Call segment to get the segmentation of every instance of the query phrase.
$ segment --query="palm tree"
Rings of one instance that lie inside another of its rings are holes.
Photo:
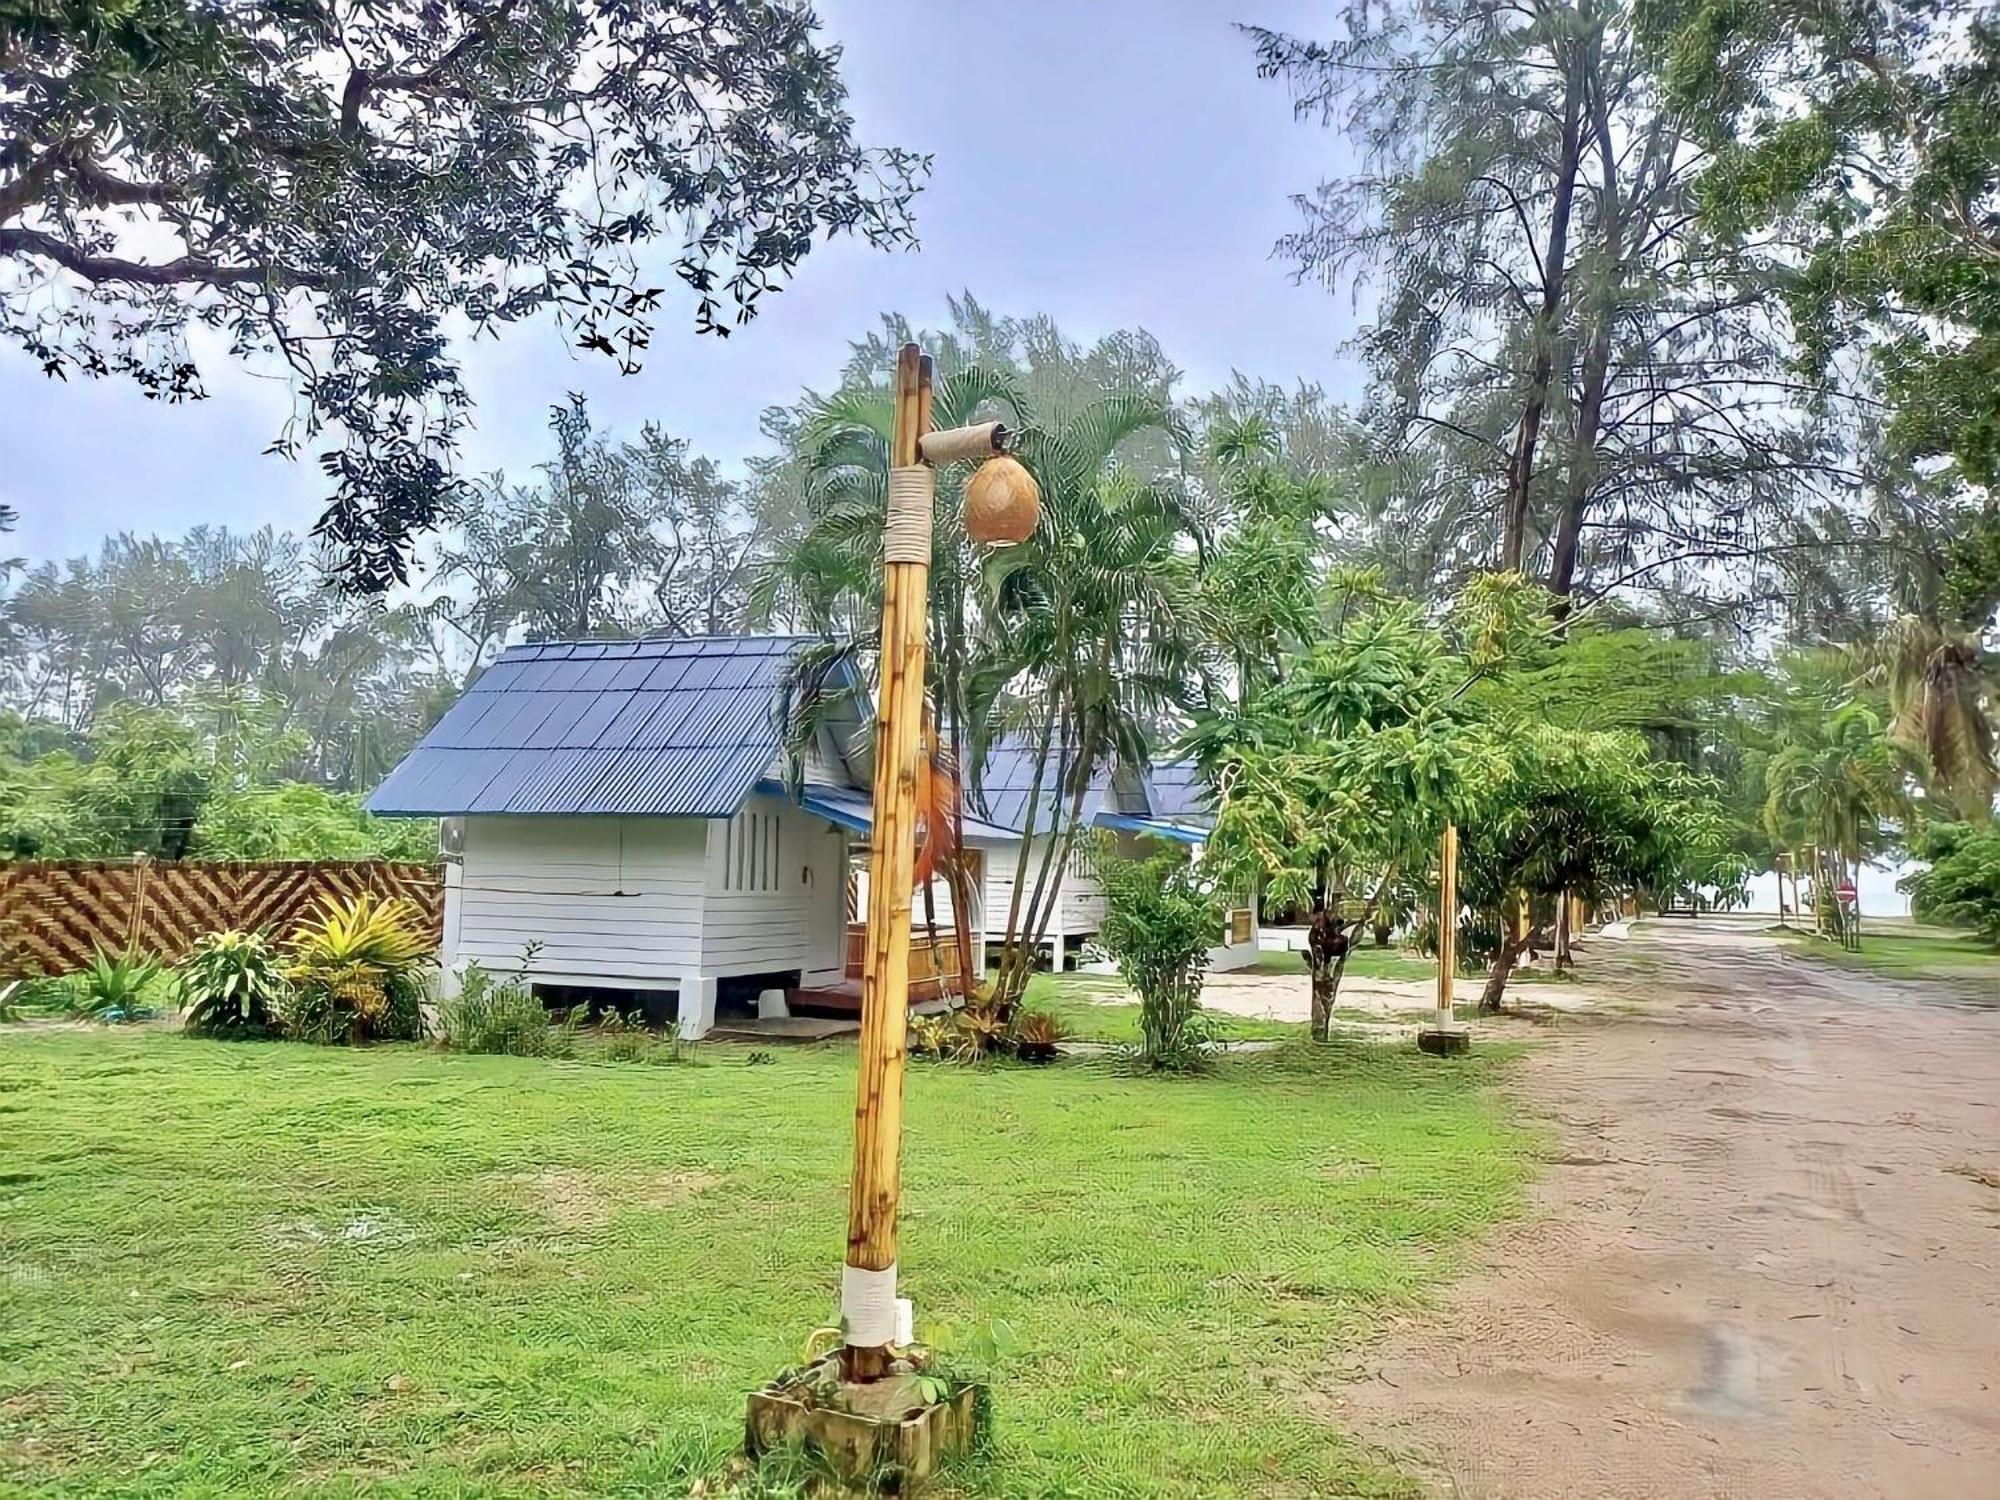
[[[1202,649],[1191,606],[1205,531],[1190,509],[1178,474],[1146,476],[1120,463],[1120,449],[1143,434],[1162,433],[1184,452],[1190,440],[1176,410],[1153,396],[1116,392],[1021,437],[1019,455],[1042,487],[1040,525],[1028,542],[992,558],[987,574],[991,651],[972,689],[973,722],[989,733],[1014,718],[1037,754],[995,993],[1006,1004],[1024,988],[1078,836],[1082,806],[1096,773],[1107,763],[1144,764],[1164,714],[1189,707]],[[1029,884],[1031,847],[1045,803],[1042,783],[1052,754],[1055,777],[1039,867]],[[975,743],[971,761],[976,789],[986,744]]]
[[[1910,768],[1907,750],[1884,735],[1882,719],[1863,703],[1848,702],[1822,718],[1797,720],[1765,767],[1764,823],[1773,838],[1782,842],[1813,843],[1839,860],[1839,874],[1853,876],[1862,861],[1888,845],[1893,835],[1889,826],[1906,820],[1911,809],[1907,786]]]
[[[2000,759],[1996,759],[1996,741],[2000,741],[1994,706],[2000,695],[2000,675],[1975,636],[1948,631],[1913,616],[1905,616],[1889,631],[1884,650],[1887,683],[1892,714],[1891,736],[1923,755],[1930,791],[1970,821],[1983,822],[1991,818],[1996,792],[2000,792]]]
[[[1023,429],[1016,452],[1040,483],[1044,507],[1038,532],[1023,545],[989,556],[969,542],[958,519],[965,465],[938,475],[933,537],[930,649],[935,715],[947,762],[977,801],[987,752],[1003,734],[1022,733],[1054,773],[1052,796],[1031,795],[997,995],[1003,1003],[1018,994],[1055,903],[1050,877],[1073,853],[1076,820],[1094,773],[1117,754],[1143,764],[1147,731],[1164,704],[1184,699],[1193,652],[1184,620],[1193,564],[1182,542],[1201,533],[1188,514],[1175,477],[1146,477],[1120,465],[1119,451],[1144,433],[1186,444],[1177,412],[1163,399],[1119,392],[1039,427],[1016,380],[1004,373],[968,366],[941,379],[934,394],[933,422],[945,428],[997,416]],[[851,639],[871,658],[877,641],[881,541],[894,407],[886,386],[850,387],[818,402],[803,429],[809,528],[798,544],[765,565],[752,592],[756,612]],[[1029,893],[1028,849],[1037,831],[1046,833],[1038,877]],[[1045,831],[1033,826],[1051,797],[1056,807]]]

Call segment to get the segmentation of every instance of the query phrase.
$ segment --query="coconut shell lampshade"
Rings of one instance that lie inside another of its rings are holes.
[[[996,546],[1019,544],[1034,533],[1040,514],[1039,486],[1027,468],[1011,456],[999,454],[983,463],[967,484],[964,492],[963,519],[967,534],[977,543]]]

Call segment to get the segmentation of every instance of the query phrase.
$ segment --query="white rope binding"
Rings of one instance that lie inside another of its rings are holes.
[[[917,563],[929,565],[932,555],[932,517],[935,473],[927,464],[893,468],[889,476],[888,501],[884,538],[884,561],[890,563]]]
[[[899,1325],[896,1291],[897,1267],[893,1264],[886,1269],[874,1270],[848,1265],[843,1268],[841,1306],[846,1343],[851,1347],[871,1348],[889,1345],[897,1340]]]

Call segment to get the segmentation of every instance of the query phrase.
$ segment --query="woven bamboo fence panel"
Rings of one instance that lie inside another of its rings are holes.
[[[259,930],[281,938],[328,901],[347,901],[364,893],[409,899],[416,907],[427,939],[435,946],[441,936],[443,893],[439,866],[383,861],[132,862],[21,862],[0,866],[0,980],[38,974],[62,974],[83,967],[97,948],[177,959],[202,935],[221,930]]]

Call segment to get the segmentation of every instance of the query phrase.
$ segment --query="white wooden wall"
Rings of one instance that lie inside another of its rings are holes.
[[[1094,877],[1078,867],[1080,862],[1073,858],[1069,870],[1049,872],[1051,881],[1060,879],[1054,908],[1046,930],[1048,937],[1069,939],[1097,933],[1102,923],[1105,908],[1101,889]],[[1013,896],[1021,846],[1015,843],[986,850],[985,904],[992,941],[1003,939]],[[1047,844],[1046,839],[1031,839],[1022,902],[1023,913],[1036,885]]]
[[[836,981],[843,969],[845,836],[782,798],[754,797],[736,820],[658,818],[469,816],[465,820],[463,861],[446,887],[444,963],[472,959],[491,969],[518,970],[529,941],[540,943],[529,972],[543,981],[677,990],[688,980],[799,968],[808,983]],[[759,819],[755,876],[745,838],[751,813]]]
[[[784,798],[761,796],[751,797],[736,818],[709,824],[703,920],[701,927],[701,968],[705,975],[728,975],[797,968],[809,983],[836,983],[844,971],[846,836]]]
[[[631,983],[634,987],[673,987],[699,966],[707,832],[702,820],[629,818],[470,816],[464,820],[464,847],[455,914],[447,912],[446,931],[457,935],[456,951],[442,955],[447,964],[469,957],[487,968],[518,970],[527,943],[540,942],[531,973],[555,981]]]

